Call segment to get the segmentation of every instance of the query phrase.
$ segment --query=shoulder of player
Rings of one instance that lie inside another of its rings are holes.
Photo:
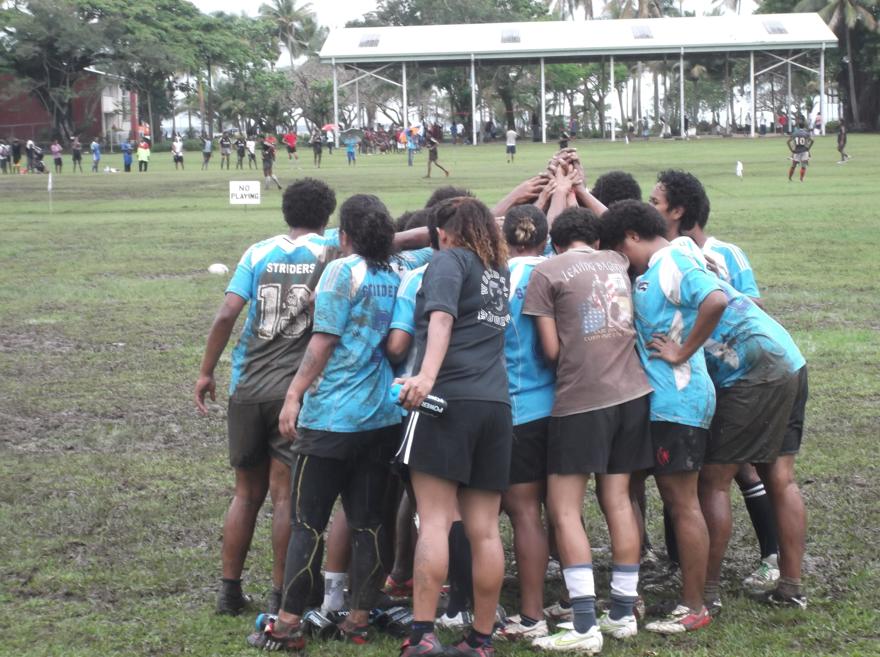
[[[421,280],[429,264],[426,264],[406,272],[401,279],[400,288],[402,290],[417,283],[417,282]]]

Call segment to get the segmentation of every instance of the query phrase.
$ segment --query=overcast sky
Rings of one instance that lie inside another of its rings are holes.
[[[313,0],[311,4],[320,24],[331,28],[344,26],[346,22],[360,17],[365,13],[375,9],[376,0]],[[245,12],[252,15],[257,13],[261,2],[252,2],[244,3],[240,0],[191,0],[203,12],[222,11],[233,13]],[[683,0],[683,8],[687,11],[695,11],[698,15],[711,9],[713,4],[711,0]],[[742,13],[751,13],[756,5],[750,0],[743,0]],[[597,12],[600,11],[601,1],[593,3]]]

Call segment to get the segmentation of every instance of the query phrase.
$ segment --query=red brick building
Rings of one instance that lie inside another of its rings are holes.
[[[130,93],[121,87],[119,78],[96,71],[88,71],[88,75],[74,84],[75,96],[72,102],[72,118],[74,129],[85,142],[96,136],[105,141],[111,140],[115,145],[120,139],[130,137],[132,101],[136,110],[137,93]],[[0,93],[0,138],[32,139],[44,143],[62,136],[56,133],[51,115],[33,95],[25,93],[10,97]],[[13,78],[9,76],[0,76],[0,89],[8,87]]]

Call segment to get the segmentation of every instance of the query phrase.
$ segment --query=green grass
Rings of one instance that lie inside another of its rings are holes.
[[[258,175],[198,171],[197,153],[189,153],[187,172],[174,172],[168,154],[155,155],[149,174],[56,175],[52,215],[44,176],[0,176],[0,520],[0,656],[243,655],[251,618],[228,619],[213,615],[222,518],[231,495],[232,477],[226,462],[223,394],[207,419],[195,415],[191,393],[208,328],[228,279],[205,273],[212,261],[234,265],[248,244],[284,230],[277,191],[265,192],[262,207],[246,209],[227,205],[228,179],[260,179]],[[742,246],[751,258],[768,307],[792,332],[810,363],[811,393],[805,442],[798,469],[810,516],[806,567],[811,606],[807,613],[765,610],[739,594],[736,583],[753,567],[757,549],[740,500],[735,498],[736,525],[725,569],[725,612],[710,630],[670,640],[644,635],[629,644],[606,643],[607,655],[877,655],[878,638],[880,513],[876,443],[880,433],[880,297],[875,261],[879,246],[874,199],[880,168],[878,136],[853,136],[851,164],[837,166],[833,137],[818,139],[806,184],[787,183],[786,148],[781,140],[710,140],[660,143],[579,143],[589,179],[613,167],[632,171],[648,193],[658,169],[676,166],[694,171],[706,185],[713,203],[710,232]],[[363,157],[349,170],[342,152],[326,157],[321,171],[279,160],[278,175],[286,183],[301,175],[319,175],[336,188],[340,201],[354,192],[378,193],[394,213],[417,208],[444,179],[423,180],[424,155],[411,170],[400,156]],[[439,160],[453,171],[449,183],[464,185],[491,204],[522,179],[539,171],[553,147],[523,143],[514,165],[505,164],[503,144],[475,148],[443,146]],[[245,577],[247,590],[261,598],[269,588],[268,507],[259,523]],[[394,655],[396,643],[382,638],[367,650],[314,643],[312,655]],[[586,505],[590,534],[599,546],[608,540],[592,496]],[[656,494],[652,492],[652,535],[660,542]],[[600,556],[600,591],[607,590],[607,562]],[[500,646],[500,655],[525,655],[529,648]],[[225,355],[217,378],[228,382],[228,359]],[[121,168],[121,155],[105,155],[104,163]],[[737,159],[746,165],[743,181],[733,175]],[[513,608],[516,591],[505,589],[505,602]]]

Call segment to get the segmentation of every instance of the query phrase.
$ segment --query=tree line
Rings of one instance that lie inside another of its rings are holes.
[[[51,116],[57,137],[68,138],[76,132],[72,110],[77,82],[97,70],[119,76],[125,88],[138,91],[138,114],[154,126],[169,118],[174,132],[191,129],[194,115],[207,133],[231,126],[243,132],[295,125],[301,121],[320,126],[332,119],[332,85],[330,68],[316,59],[327,32],[302,0],[272,0],[261,6],[256,17],[218,12],[205,15],[187,0],[12,0],[0,4],[0,73],[12,80],[0,94],[28,93],[38,100]],[[614,119],[620,124],[634,123],[647,116],[676,125],[681,112],[695,120],[698,115],[711,116],[715,124],[727,115],[728,129],[736,129],[735,96],[744,94],[748,79],[747,63],[720,55],[689,57],[682,71],[675,59],[616,64],[615,89],[611,89],[608,67],[596,63],[547,65],[548,110],[551,116],[575,118],[588,130],[602,135],[609,120],[605,96],[616,93],[622,114]],[[840,38],[842,46],[828,57],[828,78],[836,81],[850,126],[877,129],[880,116],[880,45],[878,0],[762,0],[760,12],[819,11]],[[594,18],[594,2],[582,0],[379,0],[376,10],[349,24],[353,26],[409,25],[569,19],[582,9],[586,18]],[[488,114],[511,127],[529,120],[539,112],[540,96],[535,66],[482,64],[478,68],[479,101]],[[410,76],[412,105],[421,117],[442,116],[471,125],[470,73],[464,67],[419,65]],[[372,78],[358,83],[359,106],[355,107],[353,84],[341,92],[340,117],[346,124],[403,123],[396,87]],[[598,15],[605,19],[680,15],[678,0],[607,0]],[[785,96],[782,82],[771,76],[759,84],[758,110],[779,111]],[[816,90],[810,78],[796,71],[792,83],[797,105],[808,111]],[[714,11],[738,11],[738,0],[716,0]],[[643,99],[639,82],[647,75],[653,81],[652,95]],[[679,107],[677,89],[683,75],[687,88],[686,107]],[[178,126],[176,116],[188,115],[187,126]],[[282,67],[275,64],[286,50]]]

